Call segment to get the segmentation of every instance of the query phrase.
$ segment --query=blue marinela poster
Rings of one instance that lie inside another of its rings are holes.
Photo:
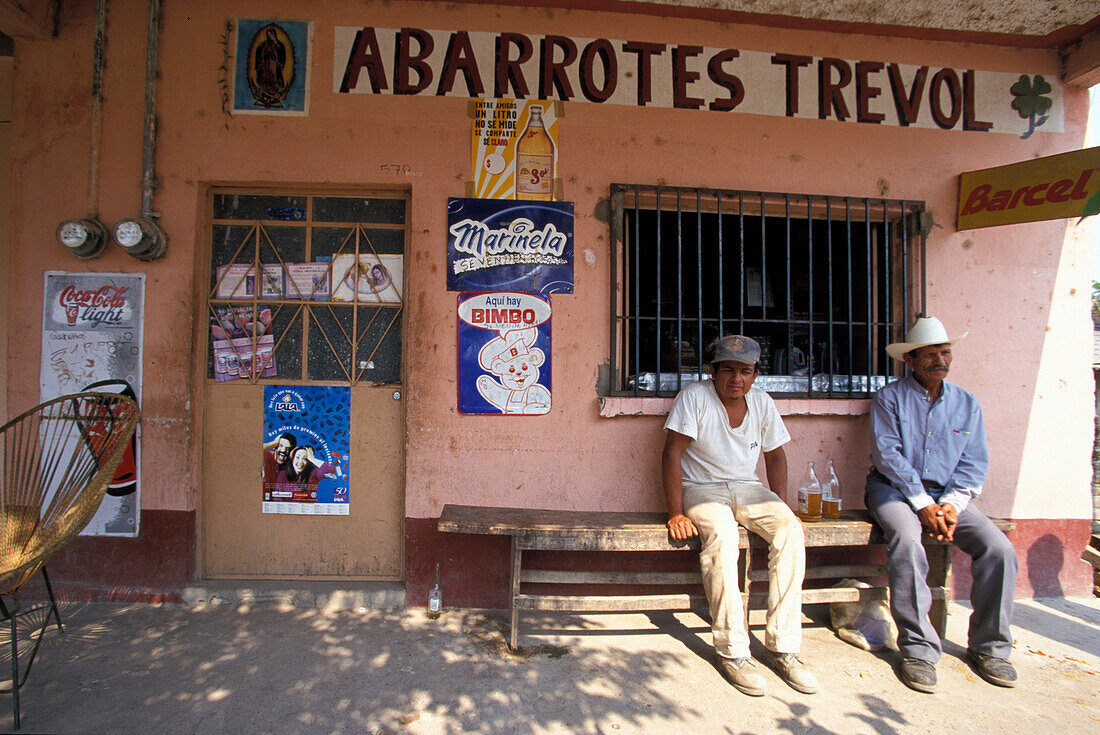
[[[330,386],[287,386],[265,385],[263,427],[263,513],[319,515],[349,515],[350,398],[350,388]]]
[[[537,415],[549,413],[551,405],[551,297],[517,292],[460,293],[458,307],[458,411],[467,414],[518,415]]]
[[[574,210],[572,202],[499,200],[494,199],[448,198],[447,287],[449,291],[518,291],[541,294],[568,294],[574,291]]]
[[[303,115],[307,113],[308,91],[310,22],[300,21],[237,19],[232,105],[233,113],[248,112]]]

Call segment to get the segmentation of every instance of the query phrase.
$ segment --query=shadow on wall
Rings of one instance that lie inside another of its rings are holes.
[[[1052,534],[1045,534],[1033,542],[1027,551],[1027,575],[1034,597],[1063,597],[1064,593],[1060,579],[1065,553],[1064,545],[1059,538]]]

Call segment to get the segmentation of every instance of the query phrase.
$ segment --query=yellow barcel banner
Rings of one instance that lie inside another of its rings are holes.
[[[958,230],[1063,218],[1077,218],[1100,212],[1100,146],[1087,149],[961,174],[957,223]]]

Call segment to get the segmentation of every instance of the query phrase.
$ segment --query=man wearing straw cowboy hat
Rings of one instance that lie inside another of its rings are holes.
[[[909,375],[880,389],[873,400],[870,423],[872,467],[867,479],[865,502],[886,535],[891,608],[898,630],[898,645],[902,658],[899,676],[906,685],[920,692],[933,692],[936,684],[935,666],[941,655],[941,642],[928,617],[932,597],[925,581],[929,566],[921,541],[922,530],[941,540],[950,541],[971,556],[973,579],[967,655],[978,674],[991,683],[1009,688],[1016,685],[1016,671],[1008,659],[1012,645],[1010,626],[1018,561],[1010,541],[971,502],[981,493],[988,466],[986,432],[978,400],[972,393],[945,381],[952,361],[952,347],[969,333],[950,339],[938,318],[920,316],[903,341],[886,346],[889,356],[908,365]]]

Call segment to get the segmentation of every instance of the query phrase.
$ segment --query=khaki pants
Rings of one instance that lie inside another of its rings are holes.
[[[798,653],[801,645],[801,592],[805,569],[805,542],[801,524],[787,505],[759,482],[739,482],[699,484],[683,482],[684,513],[699,528],[702,544],[700,558],[703,581],[712,620],[713,642],[718,655],[729,658],[749,657],[749,644],[741,592],[738,585],[739,523],[769,542],[769,589],[765,644],[767,649],[780,653]]]

